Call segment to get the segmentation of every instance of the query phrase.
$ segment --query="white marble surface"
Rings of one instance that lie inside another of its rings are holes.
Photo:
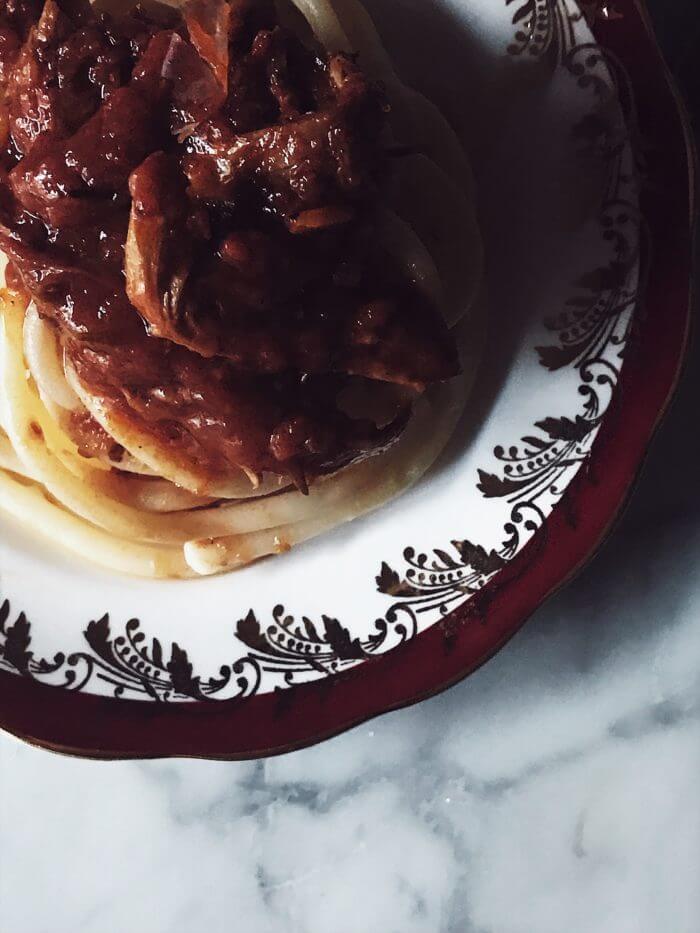
[[[696,476],[700,445],[694,422],[700,393],[700,353],[696,350],[680,397],[658,439],[631,507],[611,541],[579,579],[541,611],[500,655],[468,681],[420,707],[387,716],[321,746],[267,762],[233,764],[200,762],[96,763],[60,758],[0,737],[0,933],[230,933],[697,933],[700,925],[700,505]]]

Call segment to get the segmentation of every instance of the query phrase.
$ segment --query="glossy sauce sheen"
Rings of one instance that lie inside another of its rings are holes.
[[[56,324],[67,354],[84,384],[133,422],[217,477],[235,468],[291,474],[303,489],[307,477],[382,448],[401,431],[407,412],[380,428],[369,418],[352,418],[339,409],[338,396],[350,380],[392,383],[417,390],[457,373],[456,350],[440,318],[383,252],[374,232],[373,210],[390,167],[381,147],[387,103],[347,56],[320,57],[279,26],[268,0],[192,0],[181,14],[151,4],[114,17],[95,13],[83,0],[0,0],[0,75],[5,97],[1,123],[0,246],[10,258],[8,283],[34,299],[41,314]]]

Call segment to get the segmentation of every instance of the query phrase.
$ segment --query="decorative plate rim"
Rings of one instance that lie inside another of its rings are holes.
[[[360,676],[337,674],[330,682],[323,680],[247,700],[242,712],[223,699],[217,706],[172,702],[167,706],[91,695],[76,695],[0,671],[0,726],[16,736],[53,750],[99,758],[131,758],[181,755],[237,759],[280,753],[320,741],[381,713],[406,706],[442,691],[473,671],[499,650],[540,604],[570,580],[599,549],[621,513],[644,461],[645,453],[673,397],[685,357],[690,319],[689,288],[694,195],[693,156],[688,120],[657,45],[647,15],[637,0],[620,0],[615,6],[636,36],[637,54],[644,45],[659,67],[643,75],[628,61],[624,62],[636,82],[655,85],[640,95],[640,107],[673,122],[674,147],[668,141],[649,161],[649,174],[658,173],[664,161],[672,165],[679,154],[688,164],[687,192],[684,179],[669,202],[677,257],[666,239],[663,253],[652,266],[645,301],[647,312],[662,300],[664,289],[658,289],[659,270],[676,275],[674,300],[673,343],[657,367],[655,389],[629,439],[635,453],[617,458],[618,476],[599,485],[596,498],[591,498],[591,478],[578,474],[567,489],[559,508],[500,576],[494,593],[485,586],[482,599],[457,608],[442,621],[389,654],[363,664]],[[618,19],[597,19],[592,26],[600,45],[621,57]],[[609,453],[610,421],[619,422],[619,414],[605,420],[589,461],[599,467]],[[653,230],[664,214],[664,205],[651,199],[643,208]],[[489,625],[459,626],[489,608]],[[423,670],[436,655],[442,658],[442,670],[432,677]],[[638,360],[631,373],[628,361],[620,377],[621,386],[634,382]],[[652,325],[660,320],[647,322],[639,344],[651,344]],[[556,9],[558,0],[531,0],[530,6]],[[597,4],[582,4],[593,20]],[[418,642],[422,645],[419,664],[413,664]],[[551,539],[557,539],[558,554],[551,555]],[[535,553],[539,561],[522,574]],[[602,506],[602,492],[607,492],[610,506]],[[269,735],[269,742],[255,741],[260,733]],[[296,738],[289,736],[292,720]],[[518,583],[523,593],[514,596]],[[548,546],[551,560],[544,559]],[[462,657],[469,643],[469,656]]]

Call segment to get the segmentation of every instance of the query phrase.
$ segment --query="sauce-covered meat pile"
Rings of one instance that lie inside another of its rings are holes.
[[[400,428],[401,418],[380,429],[370,420],[349,418],[337,406],[337,397],[350,376],[421,388],[457,372],[456,350],[437,314],[384,253],[373,232],[373,211],[388,168],[380,145],[387,104],[348,55],[317,56],[279,24],[269,0],[192,0],[181,13],[159,5],[138,6],[127,13],[96,13],[84,0],[0,0],[0,82],[4,99],[0,123],[0,248],[10,257],[9,282],[33,299],[41,315],[56,324],[66,353],[82,382],[125,414],[218,475],[241,465],[255,472],[289,473],[299,481],[385,444]]]

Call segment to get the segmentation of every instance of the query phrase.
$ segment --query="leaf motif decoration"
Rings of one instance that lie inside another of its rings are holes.
[[[537,346],[535,348],[542,366],[551,372],[553,372],[569,366],[577,360],[581,353],[585,351],[587,345],[586,341],[578,344],[558,345],[560,344]]]
[[[33,654],[29,649],[31,643],[30,626],[24,613],[20,613],[14,624],[5,630],[6,638],[1,650],[4,660],[22,674],[28,674],[29,665],[33,658]]]
[[[238,621],[236,625],[236,635],[243,643],[254,650],[264,652],[268,649],[268,643],[264,636],[259,622],[252,608],[243,619]]]
[[[341,660],[357,660],[365,658],[366,654],[359,639],[351,637],[347,629],[341,625],[338,620],[324,615],[322,619],[326,641],[333,651],[334,655]]]
[[[597,425],[597,421],[584,418],[579,414],[573,420],[564,416],[558,418],[549,417],[537,422],[536,426],[546,432],[552,440],[557,440],[579,442],[586,438]]]
[[[109,619],[109,615],[105,614],[100,619],[92,621],[88,624],[84,634],[88,644],[97,655],[108,664],[112,664],[115,661]]]
[[[503,475],[503,477],[478,469],[479,481],[476,486],[485,498],[495,498],[504,497],[515,493],[524,488],[529,484],[530,480],[527,478],[517,480]]]
[[[6,631],[5,626],[10,614],[10,605],[9,600],[5,599],[0,606],[0,634],[5,634]]]
[[[506,561],[494,550],[487,551],[483,546],[465,540],[452,542],[460,557],[464,566],[471,567],[478,573],[482,575],[490,575],[505,567]]]
[[[170,660],[165,667],[170,675],[173,690],[177,693],[197,699],[202,699],[200,678],[193,673],[193,667],[189,659],[187,651],[183,649],[176,643],[172,643]]]
[[[398,598],[407,598],[413,596],[419,595],[420,591],[413,586],[385,562],[382,562],[380,572],[375,578],[378,591],[387,595]]]

